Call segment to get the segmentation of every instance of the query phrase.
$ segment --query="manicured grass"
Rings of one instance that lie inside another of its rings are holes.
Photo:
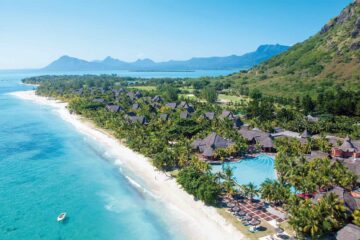
[[[264,221],[261,221],[261,226],[267,229],[264,231],[260,231],[253,233],[249,232],[249,230],[250,226],[245,226],[239,221],[230,213],[228,212],[223,208],[219,208],[217,209],[220,215],[222,216],[242,233],[244,234],[246,238],[251,239],[257,239],[270,235],[275,234],[275,230],[274,229],[271,225]]]
[[[154,86],[130,86],[129,88],[141,90],[148,91],[156,90],[156,87]]]
[[[179,97],[184,97],[186,99],[191,99],[195,100],[198,98],[192,94],[179,94]]]
[[[243,101],[248,102],[249,100],[249,98],[244,96],[227,95],[224,94],[219,94],[218,99],[223,102],[239,102]]]
[[[181,87],[180,90],[185,90],[189,92],[189,93],[193,93],[194,89],[191,87]]]

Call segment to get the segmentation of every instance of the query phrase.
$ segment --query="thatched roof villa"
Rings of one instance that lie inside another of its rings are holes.
[[[233,142],[225,139],[220,136],[217,133],[213,132],[206,137],[207,138],[195,140],[191,145],[192,149],[199,151],[204,158],[209,159],[213,159],[214,157],[214,151],[217,149],[222,148],[226,148],[231,145],[235,143]]]

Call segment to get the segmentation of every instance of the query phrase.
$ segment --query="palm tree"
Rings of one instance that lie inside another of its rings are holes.
[[[259,190],[258,190],[256,185],[250,182],[249,184],[243,185],[242,184],[242,189],[245,196],[249,198],[250,201],[253,201],[253,198],[259,194]]]
[[[224,176],[224,180],[227,181],[233,181],[233,172],[232,168],[228,167],[227,167],[223,170]]]
[[[358,226],[360,226],[360,210],[358,209],[354,211],[352,215],[353,219],[353,223]]]
[[[216,183],[220,184],[222,179],[224,179],[224,175],[223,172],[219,171],[220,172],[216,172],[214,175],[215,179],[214,179]]]
[[[274,181],[270,179],[266,179],[261,185],[260,188],[261,198],[262,198],[270,202],[272,202],[274,198]]]
[[[224,180],[223,186],[226,192],[231,196],[235,193],[235,189],[234,188],[236,184],[235,180],[233,178],[233,171],[230,167],[226,167],[223,171],[222,176]]]
[[[290,209],[289,213],[289,223],[293,228],[296,232],[297,236],[301,238],[310,235],[314,239],[318,239],[322,232],[322,219],[319,217],[321,216],[318,208],[314,207],[310,200],[306,199],[301,202],[297,206],[293,205]]]
[[[337,195],[336,194],[331,192],[326,194],[320,199],[319,203],[318,203],[322,213],[326,213],[326,217],[325,222],[328,222],[329,226],[331,226],[331,229],[336,228],[338,228],[343,225],[343,224],[345,220],[348,216],[347,214],[348,208],[344,205],[344,201],[339,199]]]

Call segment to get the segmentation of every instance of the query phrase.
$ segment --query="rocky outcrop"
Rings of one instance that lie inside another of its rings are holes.
[[[327,32],[332,28],[336,26],[344,23],[354,16],[355,12],[355,10],[353,6],[355,4],[359,4],[360,2],[360,0],[357,0],[352,4],[344,9],[340,14],[340,15],[332,19],[321,29],[320,33],[323,34]]]
[[[354,38],[358,36],[360,32],[360,17],[356,20],[353,32],[351,34],[352,37]]]
[[[355,42],[351,44],[350,49],[350,50],[354,51],[360,48],[360,41],[356,42]]]

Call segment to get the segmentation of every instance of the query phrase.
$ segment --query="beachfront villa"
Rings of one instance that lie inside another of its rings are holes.
[[[191,145],[192,149],[198,151],[201,155],[203,159],[210,160],[214,160],[214,154],[215,150],[222,148],[226,148],[235,143],[233,142],[225,139],[220,136],[217,133],[213,132],[206,137],[207,138],[195,140]]]

